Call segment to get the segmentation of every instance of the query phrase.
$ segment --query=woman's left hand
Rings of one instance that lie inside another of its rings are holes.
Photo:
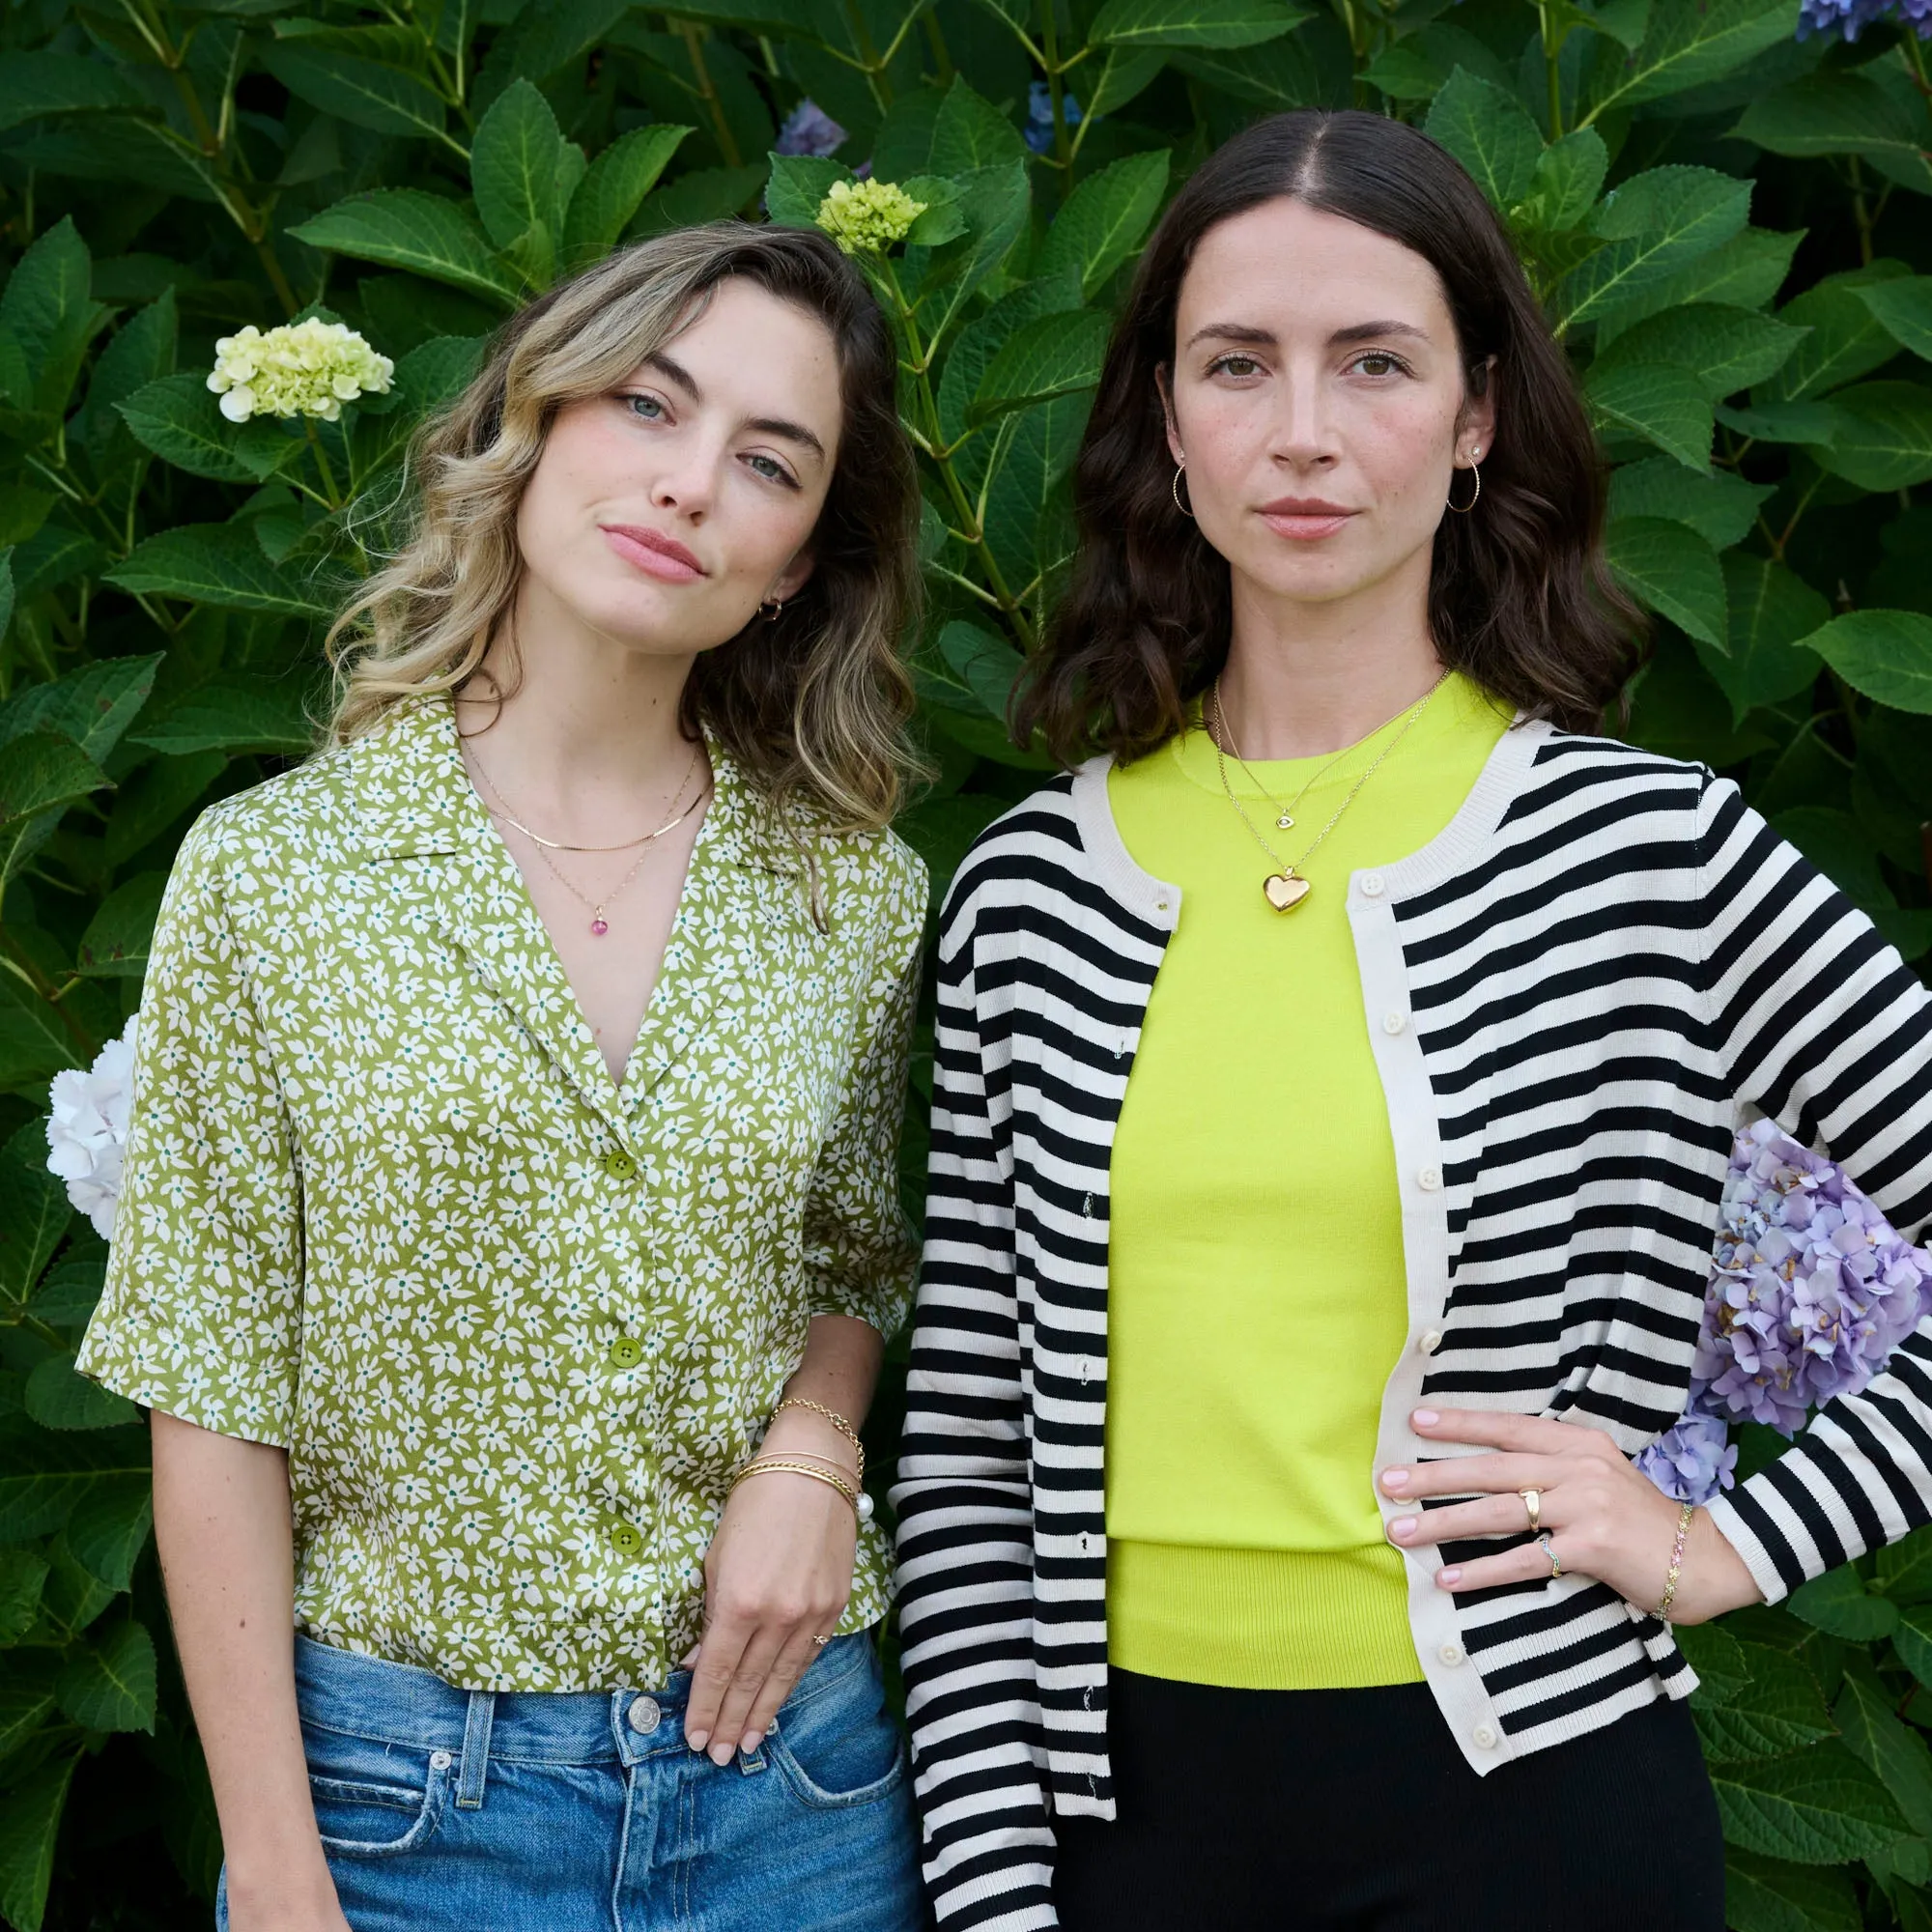
[[[1460,1592],[1548,1578],[1554,1558],[1565,1575],[1584,1575],[1607,1585],[1639,1609],[1654,1612],[1663,1593],[1681,1505],[1662,1494],[1603,1433],[1588,1426],[1481,1410],[1414,1410],[1411,1426],[1425,1439],[1483,1447],[1498,1453],[1391,1466],[1378,1478],[1383,1493],[1398,1500],[1476,1493],[1479,1498],[1395,1518],[1387,1525],[1391,1541],[1404,1549],[1454,1541],[1522,1533],[1530,1524],[1524,1491],[1538,1492],[1540,1526],[1549,1539],[1441,1569],[1435,1580],[1445,1589]],[[1670,1620],[1692,1625],[1762,1598],[1748,1569],[1704,1510],[1691,1518]]]

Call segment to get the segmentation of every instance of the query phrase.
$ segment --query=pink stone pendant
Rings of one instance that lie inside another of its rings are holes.
[[[600,916],[592,919],[589,929],[592,935],[600,937],[604,936],[609,930],[608,922]]]

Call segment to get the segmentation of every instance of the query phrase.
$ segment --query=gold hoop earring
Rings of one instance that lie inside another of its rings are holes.
[[[1171,487],[1171,492],[1177,509],[1189,520],[1193,520],[1194,514],[1188,504],[1181,500],[1180,489],[1184,471],[1184,465],[1177,466]]]
[[[1466,515],[1472,511],[1480,497],[1482,488],[1479,463],[1471,462],[1469,468],[1474,483],[1474,488],[1468,504],[1460,506],[1453,501],[1453,478],[1450,492],[1445,506],[1454,513]]]
[[[767,621],[776,621],[781,614],[784,608],[784,600],[775,599],[771,600],[761,600],[758,609]]]

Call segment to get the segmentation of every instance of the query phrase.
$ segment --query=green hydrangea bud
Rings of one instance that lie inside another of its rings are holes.
[[[364,393],[384,393],[391,387],[392,360],[375,351],[360,334],[341,324],[313,319],[262,331],[252,325],[217,341],[215,363],[206,386],[219,396],[222,414],[239,423],[258,413],[284,417],[306,414],[335,421],[343,404]]]
[[[880,254],[903,239],[928,205],[914,199],[895,184],[870,181],[835,183],[817,210],[816,224],[848,255],[863,253]]]

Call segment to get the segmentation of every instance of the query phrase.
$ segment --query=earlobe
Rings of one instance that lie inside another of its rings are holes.
[[[1170,386],[1170,370],[1164,363],[1155,370],[1155,384],[1161,406],[1165,437],[1170,454],[1177,465],[1184,467],[1185,457],[1180,443]]]
[[[795,597],[812,576],[815,560],[809,552],[800,552],[767,588],[763,602],[783,604]]]

